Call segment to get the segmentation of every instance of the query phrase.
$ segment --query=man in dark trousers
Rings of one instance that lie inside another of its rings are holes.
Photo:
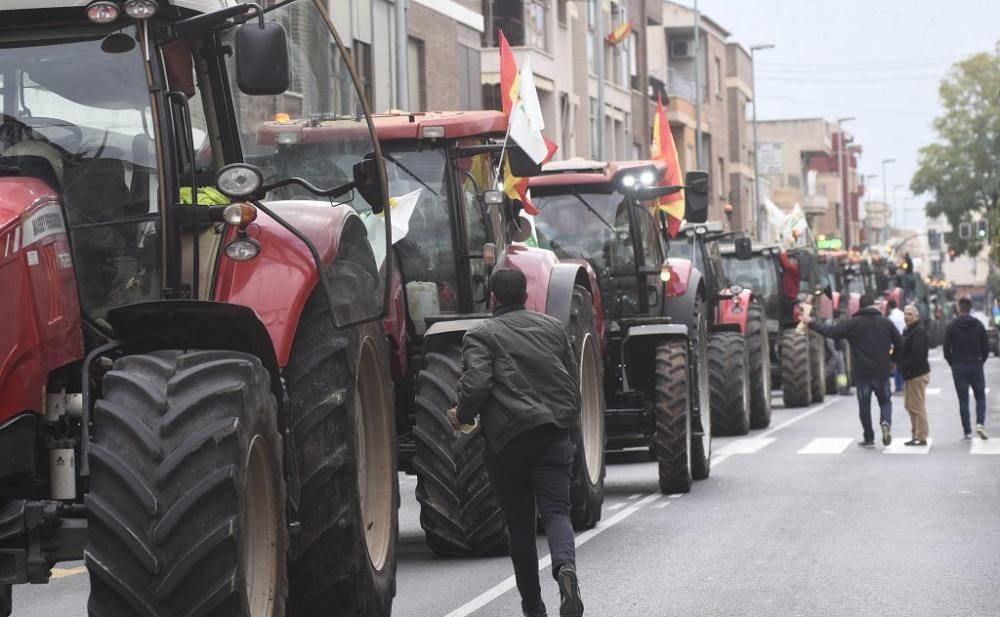
[[[859,404],[859,413],[863,431],[863,439],[858,445],[865,447],[874,447],[874,433],[871,417],[871,394],[875,394],[880,407],[880,420],[883,446],[891,445],[892,399],[890,378],[894,370],[894,363],[902,348],[902,338],[893,323],[884,316],[874,304],[873,298],[867,294],[860,297],[860,310],[848,320],[832,325],[819,324],[803,314],[801,320],[813,330],[826,337],[836,339],[845,339],[850,343],[854,376]]]
[[[968,392],[971,385],[976,403],[976,432],[981,439],[985,440],[989,437],[985,428],[986,414],[985,376],[983,366],[989,355],[989,343],[985,328],[981,322],[970,315],[972,304],[970,298],[964,297],[958,300],[959,315],[946,329],[943,347],[944,356],[952,370],[954,383],[959,401],[959,411],[966,440],[972,439],[969,408]]]
[[[493,317],[470,328],[463,340],[463,371],[458,386],[458,402],[448,416],[455,429],[473,423],[478,415],[485,439],[487,469],[507,523],[511,558],[526,617],[545,617],[546,611],[540,589],[536,543],[536,515],[541,517],[552,559],[552,573],[557,582],[561,598],[560,617],[578,617],[584,615],[575,566],[575,540],[570,517],[570,489],[574,449],[570,432],[579,428],[580,400],[576,358],[562,323],[553,317],[524,309],[527,296],[525,275],[518,269],[499,269],[489,278],[495,307]]]

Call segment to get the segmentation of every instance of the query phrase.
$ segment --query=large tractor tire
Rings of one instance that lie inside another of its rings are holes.
[[[581,427],[573,436],[576,447],[571,488],[571,516],[574,529],[579,531],[593,528],[601,518],[604,495],[605,462],[604,458],[605,438],[605,416],[603,366],[600,356],[600,345],[595,326],[591,293],[582,286],[574,286],[567,332],[577,360],[579,385],[581,397]]]
[[[838,395],[837,372],[836,368],[838,356],[842,356],[842,351],[835,346],[832,353],[824,341],[825,354],[824,373],[824,386],[826,395]]]
[[[816,332],[810,331],[809,336],[810,387],[811,397],[811,403],[820,403],[824,401],[826,390],[826,347],[824,337]]]
[[[479,429],[467,434],[454,431],[447,417],[447,411],[457,403],[457,385],[461,372],[461,346],[456,342],[448,344],[441,344],[425,354],[417,381],[415,399],[416,425],[414,431],[416,446],[414,464],[417,474],[416,496],[420,506],[420,520],[428,547],[437,555],[447,557],[470,557],[502,554],[507,548],[506,525],[497,499],[489,482],[484,455],[484,440]]]
[[[691,421],[691,473],[694,480],[703,480],[708,478],[710,474],[712,446],[712,425],[710,407],[710,394],[708,348],[709,337],[704,296],[699,295],[695,308],[694,322],[695,327],[692,331],[690,363],[691,404],[693,415]]]
[[[656,450],[658,465],[660,490],[665,494],[685,493],[690,491],[692,483],[691,462],[691,450],[690,377],[688,349],[687,342],[680,340],[670,340],[659,343],[656,348],[654,383],[654,405],[656,417]]]
[[[399,500],[396,462],[395,419],[384,353],[378,351],[385,338],[378,324],[342,329],[334,328],[325,298],[317,293],[309,300],[300,320],[285,376],[290,402],[290,429],[295,443],[294,460],[299,489],[298,502],[292,501],[298,528],[290,556],[289,574],[290,582],[289,615],[296,617],[345,617],[364,614],[374,617],[389,617],[395,590]]]
[[[780,335],[779,344],[781,363],[781,383],[784,406],[789,408],[808,406],[811,401],[811,382],[809,338],[807,334],[801,332],[796,328],[790,328],[782,331]]]
[[[765,428],[771,424],[771,376],[769,338],[764,311],[760,304],[754,303],[750,305],[745,338],[748,352],[748,369],[750,380],[750,428],[755,429]]]
[[[89,530],[85,559],[92,588],[87,612],[93,617],[204,615],[227,617],[281,617],[285,614],[287,533],[285,484],[282,470],[283,446],[277,423],[278,406],[271,389],[271,377],[254,355],[227,351],[164,351],[119,358],[103,379],[103,394],[95,404],[93,440],[90,446],[91,478],[86,500]]]
[[[736,436],[748,434],[750,427],[750,417],[749,410],[750,388],[748,370],[749,361],[746,341],[740,332],[723,331],[712,333],[709,338],[708,357],[709,361],[710,402],[713,436]]]

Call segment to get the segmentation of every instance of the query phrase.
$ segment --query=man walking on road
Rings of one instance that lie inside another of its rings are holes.
[[[463,372],[459,381],[457,407],[449,411],[449,420],[457,430],[479,418],[486,443],[486,466],[508,526],[510,552],[525,617],[546,617],[546,610],[540,591],[536,542],[536,517],[540,515],[552,558],[552,571],[561,595],[560,617],[581,617],[584,609],[579,591],[575,562],[575,540],[570,517],[570,489],[574,451],[571,432],[579,429],[580,396],[575,356],[562,324],[555,318],[525,309],[527,279],[519,269],[500,269],[489,278],[495,308],[493,317],[470,328],[463,340]]]
[[[869,448],[874,445],[874,433],[871,417],[871,395],[875,394],[880,407],[880,420],[883,446],[891,445],[892,399],[890,378],[894,369],[893,363],[902,349],[902,339],[895,327],[874,304],[873,298],[867,294],[860,297],[860,310],[848,320],[832,325],[824,325],[803,314],[801,320],[813,330],[826,337],[836,339],[845,339],[850,343],[854,376],[859,404],[859,415],[863,430],[863,439],[858,445]]]
[[[906,324],[903,311],[900,310],[896,301],[890,298],[887,303],[888,317],[896,328],[898,332],[902,335],[906,327]],[[898,365],[893,375],[895,386],[895,393],[900,395],[903,391],[903,387],[904,377]]]
[[[899,355],[899,369],[905,381],[904,406],[910,417],[911,423],[911,441],[904,442],[906,446],[926,446],[929,432],[925,400],[926,389],[929,381],[930,366],[928,360],[929,342],[927,333],[921,324],[919,310],[915,305],[909,305],[904,312],[906,328],[903,334],[903,342],[902,351]]]
[[[944,357],[952,369],[954,383],[959,402],[959,411],[966,440],[972,438],[969,409],[968,392],[971,385],[976,403],[976,432],[983,441],[989,437],[985,428],[986,414],[985,376],[983,366],[989,355],[989,343],[985,328],[981,322],[970,315],[972,304],[970,298],[964,297],[958,300],[959,315],[946,330],[943,347]]]

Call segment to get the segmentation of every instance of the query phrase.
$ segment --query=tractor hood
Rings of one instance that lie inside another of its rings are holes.
[[[41,201],[55,199],[57,195],[45,183],[35,178],[16,176],[0,176],[0,233],[18,224],[23,214],[35,204]]]

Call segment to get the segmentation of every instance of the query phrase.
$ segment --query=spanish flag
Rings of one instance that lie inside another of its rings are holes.
[[[632,25],[631,21],[627,21],[620,25],[610,34],[606,38],[607,45],[617,45],[624,41],[630,34],[632,30]]]
[[[662,161],[666,166],[666,172],[662,181],[664,186],[683,186],[683,175],[680,167],[675,144],[662,100],[662,96],[658,96],[657,110],[654,118],[653,137],[651,148],[651,158]],[[668,231],[671,239],[676,237],[685,215],[685,199],[683,190],[660,198],[657,205],[667,215]]]

